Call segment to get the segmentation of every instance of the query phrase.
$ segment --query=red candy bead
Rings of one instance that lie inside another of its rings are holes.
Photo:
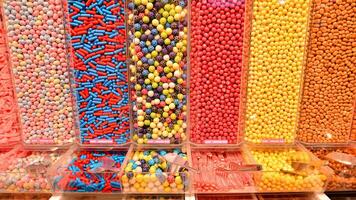
[[[245,3],[244,0],[231,1],[215,0],[217,1],[193,0],[191,4],[191,70],[190,87],[191,91],[190,96],[190,120],[191,124],[190,135],[191,141],[197,143],[238,143],[237,139],[239,119],[239,112],[241,81],[243,40]]]

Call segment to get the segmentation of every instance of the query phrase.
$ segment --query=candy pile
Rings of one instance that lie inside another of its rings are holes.
[[[355,104],[354,112],[353,121],[351,133],[351,139],[352,141],[356,141],[356,106]]]
[[[284,143],[292,143],[295,139],[298,108],[304,56],[308,24],[309,0],[272,0],[268,1],[260,0],[256,0],[253,4],[253,19],[252,23],[249,72],[247,94],[246,126],[245,131],[245,140],[249,142],[258,143],[267,143],[271,142]]]
[[[332,160],[325,158],[325,156],[331,152],[339,152],[348,154],[356,156],[356,149],[348,148],[343,148],[339,147],[341,148],[313,148],[309,149],[313,152],[314,155],[318,156],[318,158],[329,161],[328,162],[328,166],[332,168],[333,169],[335,174],[332,176],[327,186],[327,190],[355,190],[356,188],[356,168],[355,166],[351,166]]]
[[[17,106],[13,88],[12,83],[11,71],[8,58],[8,53],[6,49],[7,47],[5,37],[6,31],[3,27],[3,14],[0,10],[0,146],[8,146],[16,143],[20,141],[20,126],[17,114]]]
[[[252,150],[252,154],[257,163],[262,165],[263,171],[260,178],[256,179],[257,180],[256,184],[259,191],[273,192],[282,191],[286,192],[299,191],[321,191],[324,185],[327,178],[326,175],[322,174],[316,169],[309,173],[305,175],[294,174],[286,172],[295,171],[293,167],[293,162],[309,163],[311,159],[308,153],[297,150],[291,149],[283,149],[281,150]]]
[[[172,193],[183,192],[187,190],[189,183],[189,178],[185,168],[178,167],[177,168],[163,158],[167,153],[174,153],[186,160],[187,160],[187,155],[179,149],[175,149],[170,151],[162,150],[155,150],[135,151],[129,161],[124,171],[125,173],[122,177],[122,181],[124,192],[146,192],[144,193],[151,192],[163,192]]]
[[[55,153],[47,152],[39,152],[21,151],[14,155],[4,158],[7,162],[1,166],[0,179],[0,191],[7,192],[50,192],[50,186],[47,180],[47,170],[49,166],[59,158],[60,153],[56,152]]]
[[[194,189],[199,192],[224,192],[240,190],[246,190],[246,188],[255,185],[251,175],[247,172],[241,172],[233,170],[233,165],[241,166],[244,162],[241,152],[235,152],[221,151],[217,152],[207,151],[202,151],[198,150],[192,152],[193,167],[198,170],[194,177]],[[232,168],[231,170],[228,169]]]
[[[187,7],[187,0],[135,0],[127,5],[130,11],[128,21],[130,28],[130,52],[131,58],[130,65],[130,69],[133,75],[131,81],[135,82],[134,86],[133,99],[135,103],[134,107],[135,129],[133,140],[140,144],[145,143],[172,143],[176,144],[180,143],[186,139],[185,128],[186,130],[187,90],[187,32],[188,34],[187,21],[188,12]]]
[[[310,26],[310,38],[307,62],[305,69],[305,78],[304,89],[301,107],[299,130],[298,136],[301,141],[312,143],[343,143],[347,142],[349,138],[352,119],[353,102],[356,97],[356,72],[355,68],[356,62],[356,54],[355,50],[356,44],[356,36],[355,32],[356,20],[356,13],[354,9],[356,5],[356,1],[313,0],[314,4],[312,11]]]
[[[67,144],[73,141],[74,135],[72,115],[72,101],[70,91],[70,85],[68,77],[65,43],[64,16],[61,0],[53,0],[49,1],[39,0],[30,1],[16,0],[5,0],[4,5],[6,21],[8,41],[18,100],[18,104],[20,108],[24,138],[25,144]]]
[[[231,0],[227,1],[223,0],[212,1],[200,0],[193,0],[191,4],[191,46],[190,59],[191,67],[190,90],[190,107],[191,141],[198,143],[235,143],[239,140],[238,136],[239,114],[242,67],[242,57],[244,28],[245,0]]]
[[[99,144],[97,143],[122,144],[128,142],[130,135],[130,129],[128,79],[126,60],[126,48],[125,44],[126,38],[125,15],[124,11],[125,1],[117,0],[94,1],[82,0],[70,0],[68,1],[72,55],[72,66],[74,69],[74,84],[79,118],[80,134],[80,142],[84,144]]]
[[[74,192],[121,192],[121,184],[119,176],[117,175],[123,162],[125,158],[126,152],[116,152],[118,151],[107,152],[81,151],[77,153],[68,166],[65,167],[65,169],[61,168],[58,169],[59,174],[54,178],[53,185],[55,191]]]

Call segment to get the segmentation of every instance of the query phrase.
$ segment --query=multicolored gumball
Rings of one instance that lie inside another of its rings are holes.
[[[158,0],[136,0],[128,4],[129,12],[128,22],[130,34],[129,38],[131,43],[129,49],[131,58],[129,67],[133,76],[131,80],[133,83],[134,119],[135,119],[133,140],[140,144],[147,143],[171,143],[176,144],[186,140],[187,86],[187,46],[188,24],[187,19],[188,13],[186,0],[166,0],[162,1]]]

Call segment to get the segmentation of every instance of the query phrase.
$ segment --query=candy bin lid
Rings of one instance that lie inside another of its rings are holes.
[[[328,183],[333,172],[330,168],[326,166],[324,162],[316,157],[299,143],[281,146],[276,146],[246,145],[247,153],[253,158],[253,162],[262,165],[262,171],[258,176],[254,176],[257,189],[257,191],[262,193],[279,192],[323,192]]]
[[[1,160],[6,160],[6,162],[0,166],[0,191],[4,193],[50,193],[50,186],[47,180],[47,170],[50,165],[58,159],[63,152],[59,150],[51,151],[36,151],[24,149],[22,146],[19,146],[5,154],[0,157]]]
[[[189,157],[190,155],[190,146],[185,144],[174,147],[170,145],[151,147],[133,144],[133,150],[127,154],[127,158],[124,168],[121,172],[120,176],[122,180],[123,192],[127,194],[135,194],[139,193],[144,194],[167,194],[169,193],[182,194],[191,192],[191,178],[190,171],[192,170]]]
[[[104,148],[88,148],[77,145],[73,145],[60,159],[52,165],[48,171],[49,179],[52,188],[52,192],[57,193],[74,193],[97,194],[102,193],[106,194],[111,193],[121,193],[122,189],[120,177],[119,175],[122,169],[123,164],[127,158],[126,154],[132,150],[131,146],[114,148],[110,147]]]

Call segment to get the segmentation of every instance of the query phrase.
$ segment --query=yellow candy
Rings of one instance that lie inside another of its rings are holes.
[[[309,0],[289,0],[285,1],[277,0],[266,1],[262,0],[255,0],[253,6],[253,16],[250,49],[249,75],[248,79],[245,141],[256,143],[269,142],[278,142],[293,143],[295,136],[299,97],[305,47],[306,33],[308,26],[307,22],[309,9]]]

